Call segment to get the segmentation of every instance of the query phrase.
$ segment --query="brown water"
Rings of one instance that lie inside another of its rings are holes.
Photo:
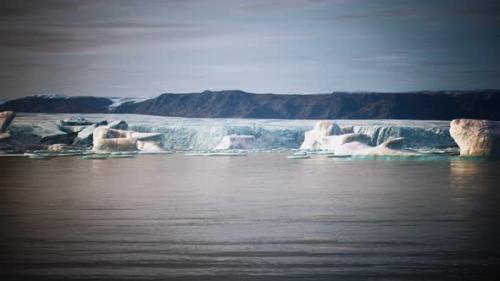
[[[403,160],[398,161],[331,159],[288,160],[284,154],[260,154],[243,157],[189,157],[181,155],[143,156],[133,159],[83,160],[77,157],[57,158],[45,161],[22,158],[0,158],[0,280],[84,280],[242,280],[466,280],[491,279],[500,263],[500,162],[468,161],[444,158],[438,161]]]

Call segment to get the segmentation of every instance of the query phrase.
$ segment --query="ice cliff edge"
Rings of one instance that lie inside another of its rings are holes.
[[[460,149],[460,155],[465,156],[475,156],[500,157],[500,122],[485,120],[463,119],[456,119],[450,122],[450,134],[458,145]]]

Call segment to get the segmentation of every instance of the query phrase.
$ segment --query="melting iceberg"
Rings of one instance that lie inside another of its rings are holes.
[[[212,150],[223,140],[224,136],[237,135],[253,136],[252,144],[255,149],[298,149],[304,140],[304,133],[314,127],[318,120],[290,120],[268,119],[223,119],[167,117],[124,114],[81,114],[79,116],[93,122],[104,120],[110,122],[116,120],[125,120],[129,125],[129,130],[140,132],[157,133],[162,133],[164,137],[164,148],[168,150]],[[424,148],[451,147],[456,145],[449,133],[449,121],[391,120],[335,120],[343,132],[348,132],[367,135],[371,146],[377,146],[391,139],[401,137],[405,139],[405,147],[419,149]],[[29,139],[32,131],[28,128],[49,126],[47,124],[55,124],[58,120],[66,118],[77,117],[79,114],[33,114],[19,113],[11,126],[11,130],[17,137]]]
[[[227,135],[229,136],[224,136],[220,142],[215,148],[215,150],[241,149],[254,149],[254,145],[255,137],[251,135]]]

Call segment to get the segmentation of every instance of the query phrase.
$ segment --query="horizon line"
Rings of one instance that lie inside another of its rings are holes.
[[[240,92],[248,94],[261,95],[328,95],[341,93],[344,94],[399,94],[422,93],[437,93],[458,92],[462,93],[469,92],[481,92],[496,91],[500,92],[500,89],[489,88],[464,90],[462,89],[422,90],[400,91],[371,91],[367,90],[351,91],[336,91],[321,93],[287,93],[253,92],[237,89],[210,90],[208,89],[197,92],[165,92],[154,95],[119,96],[113,95],[96,95],[78,94],[74,95],[68,94],[35,94],[12,98],[0,98],[0,100],[7,101],[21,99],[29,97],[43,97],[62,98],[91,97],[114,98],[153,98],[167,94],[185,95],[196,94],[211,93],[234,92]]]

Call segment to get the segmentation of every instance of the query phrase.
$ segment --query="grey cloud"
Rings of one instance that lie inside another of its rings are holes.
[[[461,18],[468,17],[476,18],[482,20],[500,19],[500,1],[478,0],[474,1],[468,0],[455,0],[453,1],[442,1],[438,2],[432,1],[397,1],[392,3],[392,5],[376,5],[377,2],[372,2],[373,8],[360,12],[345,14],[340,14],[335,18],[349,18],[353,19],[372,18],[410,18],[428,20],[443,19],[447,19],[455,17]]]
[[[12,1],[6,0],[8,1],[0,1],[0,17],[15,17],[22,16],[31,15],[42,12],[54,10],[76,9],[83,6],[92,4],[93,0],[46,0],[42,1],[38,0],[16,0]]]
[[[183,23],[160,22],[158,23],[138,22],[122,20],[109,21],[97,21],[93,22],[46,24],[4,24],[0,25],[0,48],[6,48],[13,49],[18,52],[26,51],[35,52],[48,52],[52,53],[65,52],[77,52],[91,49],[95,49],[101,46],[121,44],[128,40],[131,41],[140,38],[144,39],[150,33],[149,39],[153,40],[168,35],[174,37],[183,35],[187,36],[204,33],[197,26]]]
[[[125,91],[116,91],[121,87],[126,88],[129,95],[208,88],[243,87],[256,91],[290,92],[298,90],[328,92],[334,90],[417,90],[421,87],[492,87],[500,85],[497,65],[499,61],[500,1],[432,0],[413,1],[405,0],[186,0],[0,0],[0,92],[16,96],[47,90],[67,94],[78,93],[123,95]]]
[[[0,2],[0,15],[3,17],[15,17],[47,12],[52,11],[77,10],[77,9],[99,5],[109,6],[120,5],[128,5],[133,4],[144,5],[144,4],[165,6],[166,5],[177,5],[197,1],[195,0],[151,0],[147,1],[135,0],[5,0]]]
[[[458,70],[454,70],[451,72],[456,74],[463,75],[490,75],[492,74],[496,75],[500,75],[500,69],[462,69],[464,70],[456,69]]]
[[[175,29],[173,28],[182,29],[186,29],[194,26],[192,25],[184,23],[161,22],[157,23],[151,22],[139,22],[132,20],[125,20],[120,20],[97,21],[81,22],[55,23],[39,23],[35,24],[31,23],[16,23],[4,22],[0,21],[2,24],[2,28],[17,28],[21,27],[25,28],[29,28],[31,27],[41,29],[41,28],[50,29],[62,28],[69,29]]]
[[[276,10],[290,8],[301,8],[309,6],[329,4],[337,4],[346,3],[350,0],[260,0],[258,1],[252,1],[241,6],[242,8],[250,10],[258,10],[262,11],[271,10]]]
[[[68,30],[57,30],[38,28],[15,28],[11,29],[7,28],[0,28],[0,47],[12,49],[15,52],[35,52],[61,53],[81,50],[92,47],[97,43],[111,42],[111,38],[107,37],[102,34],[94,34],[82,36],[81,34],[76,34]]]

